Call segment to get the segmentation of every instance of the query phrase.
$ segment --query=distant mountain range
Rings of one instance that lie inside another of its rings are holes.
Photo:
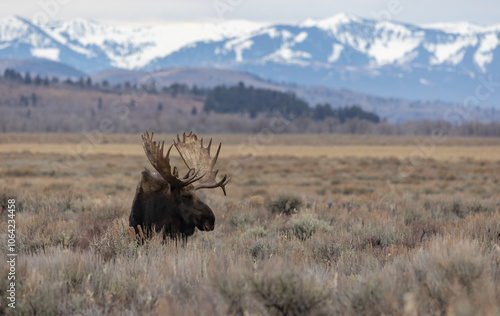
[[[154,81],[157,87],[166,86],[179,82],[198,87],[213,88],[220,85],[233,86],[241,82],[248,86],[285,92],[290,91],[313,106],[320,104],[328,103],[334,106],[359,105],[365,110],[377,113],[381,117],[392,123],[399,123],[411,120],[465,120],[472,121],[476,120],[484,122],[500,121],[500,111],[489,108],[468,109],[464,111],[459,108],[464,117],[457,117],[449,114],[450,110],[454,106],[451,102],[433,101],[418,101],[392,97],[390,98],[356,92],[349,90],[320,86],[286,85],[264,80],[254,75],[240,71],[198,67],[176,67],[152,72],[118,69],[101,72],[92,76],[93,82],[101,82],[105,80],[114,85],[128,82],[132,84],[147,85]]]
[[[67,65],[68,77],[80,72],[91,75],[112,69],[125,69],[152,72],[171,67],[196,67],[226,69],[244,71],[275,82],[309,86],[323,86],[350,90],[387,97],[407,98],[413,100],[435,100],[462,102],[468,97],[478,94],[478,85],[487,85],[479,90],[480,108],[500,107],[500,25],[480,26],[464,23],[419,26],[390,21],[369,20],[346,14],[340,14],[324,20],[307,20],[297,24],[266,25],[244,21],[228,21],[220,24],[160,26],[141,28],[103,25],[91,20],[81,19],[66,21],[54,21],[37,25],[18,16],[8,16],[0,19],[0,59],[45,59]]]

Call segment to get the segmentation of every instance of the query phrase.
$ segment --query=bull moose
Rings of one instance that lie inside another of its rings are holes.
[[[196,227],[201,231],[210,231],[214,229],[215,221],[215,216],[211,208],[200,199],[194,192],[199,189],[207,189],[220,187],[226,196],[225,187],[230,179],[225,174],[221,180],[216,180],[218,170],[214,170],[221,148],[221,143],[213,160],[210,155],[211,139],[207,147],[203,147],[203,139],[199,140],[192,132],[187,136],[184,132],[182,141],[177,134],[177,143],[175,139],[164,157],[164,141],[160,142],[153,141],[153,134],[146,131],[142,136],[143,147],[147,157],[156,172],[152,172],[148,170],[143,171],[137,187],[129,219],[129,224],[139,235],[139,225],[149,239],[153,232],[163,231],[163,239],[168,237],[175,239],[181,238],[186,243],[188,236],[193,235]],[[169,154],[174,145],[189,170],[184,177],[180,177],[177,167],[171,168]]]

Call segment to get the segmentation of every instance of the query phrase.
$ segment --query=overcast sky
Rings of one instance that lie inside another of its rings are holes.
[[[59,20],[79,17],[90,18],[103,23],[112,23],[146,25],[162,23],[193,22],[215,22],[224,20],[239,19],[261,22],[297,23],[309,18],[326,18],[341,12],[345,12],[367,18],[382,18],[417,24],[423,24],[439,22],[467,21],[483,25],[492,24],[500,24],[500,0],[467,0],[463,1],[449,0],[327,0],[298,1],[272,0],[186,0],[182,1],[158,0],[17,0],[2,0],[0,12],[2,16],[14,14],[29,18]]]

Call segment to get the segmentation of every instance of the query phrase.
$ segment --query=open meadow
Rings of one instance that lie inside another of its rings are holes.
[[[137,183],[144,168],[152,169],[143,151],[139,135],[17,134],[0,134],[0,231],[3,259],[6,260],[8,200],[16,199],[16,309],[7,308],[9,266],[0,265],[0,315],[383,315],[500,315],[500,138],[462,138],[442,136],[258,135],[198,135],[223,143],[217,167],[231,176],[226,198],[220,189],[200,191],[200,196],[215,211],[215,231],[195,233],[183,248],[158,236],[141,246],[128,228],[128,218]],[[186,169],[178,155],[172,152],[174,165]],[[169,144],[174,135],[157,135]]]

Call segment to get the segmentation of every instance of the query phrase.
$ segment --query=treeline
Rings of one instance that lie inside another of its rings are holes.
[[[200,88],[195,85],[191,87],[186,84],[180,83],[174,83],[169,86],[158,87],[154,78],[139,84],[127,81],[122,84],[111,85],[106,79],[101,82],[93,82],[90,77],[70,78],[62,80],[56,77],[50,78],[46,76],[44,77],[39,75],[33,76],[28,72],[24,74],[13,69],[7,69],[3,72],[3,77],[0,73],[0,79],[11,83],[40,86],[62,86],[86,89],[91,89],[99,91],[119,93],[128,92],[137,92],[149,94],[156,94],[163,93],[168,94],[174,98],[178,95],[184,95],[182,94],[201,96],[207,95],[210,89]]]
[[[380,122],[380,117],[374,113],[365,111],[361,107],[356,105],[337,108],[332,108],[331,104],[318,104],[316,107],[312,108],[304,101],[296,97],[295,93],[287,92],[281,92],[273,90],[255,88],[251,86],[247,87],[241,82],[236,86],[232,87],[220,86],[215,88],[208,93],[204,106],[204,111],[224,114],[245,113],[254,118],[263,113],[268,114],[277,111],[289,117],[310,117],[317,121],[321,121],[327,118],[336,118],[342,123],[352,119],[357,119],[369,121],[375,123]]]
[[[33,84],[36,85],[43,85],[47,86],[51,83],[48,77],[44,78],[38,75],[32,78],[32,76],[28,73],[27,72],[24,76],[20,73],[12,69],[6,69],[3,75],[3,79],[13,82],[23,83],[29,85]],[[54,78],[51,80],[55,81],[54,80],[58,82],[58,78]]]
[[[224,114],[210,113],[202,115],[172,114],[165,115],[161,112],[132,111],[123,113],[114,113],[110,111],[97,112],[93,114],[71,115],[61,116],[55,111],[38,107],[31,108],[29,114],[17,108],[0,107],[0,133],[14,133],[18,132],[41,133],[84,133],[97,130],[103,133],[127,133],[140,134],[147,130],[153,130],[158,133],[178,133],[188,129],[201,134],[228,133],[262,134],[266,135],[270,133],[285,134],[327,134],[384,135],[428,135],[433,137],[437,134],[452,136],[481,136],[500,137],[500,123],[488,123],[468,122],[457,125],[441,121],[417,121],[394,124],[387,122],[374,123],[364,120],[354,119],[341,123],[337,118],[327,118],[322,121],[316,121],[311,118],[298,118],[290,120],[275,113],[271,116],[259,116],[254,119],[238,114]]]
[[[310,111],[308,104],[304,101],[298,98],[292,93],[285,93],[273,90],[255,88],[253,87],[247,87],[241,82],[236,86],[232,87],[220,86],[215,88],[208,93],[204,106],[204,112],[227,113],[248,113],[251,118],[255,118],[260,113],[269,113],[275,110],[287,115],[297,117],[306,115]]]
[[[335,108],[335,109],[329,104],[318,104],[312,111],[313,118],[316,120],[323,120],[329,117],[337,118],[341,123],[343,123],[350,119],[359,119],[364,120],[375,123],[380,123],[380,117],[374,113],[365,111],[358,105]]]
[[[127,81],[122,84],[111,85],[106,79],[99,83],[94,83],[90,77],[75,79],[67,78],[62,81],[55,77],[51,79],[37,75],[33,76],[29,73],[23,74],[12,69],[6,69],[2,79],[15,83],[28,85],[45,86],[62,85],[66,87],[85,89],[92,89],[98,91],[119,93],[139,91],[148,94],[167,94],[175,98],[179,95],[205,96],[204,111],[225,114],[248,114],[252,119],[261,114],[268,114],[276,110],[289,118],[308,117],[318,121],[328,118],[336,118],[342,123],[352,119],[359,119],[376,123],[380,122],[380,118],[374,113],[365,111],[360,107],[355,105],[337,108],[333,108],[330,104],[319,104],[312,109],[308,103],[301,99],[291,92],[283,92],[246,86],[241,82],[236,86],[231,87],[219,86],[212,89],[200,88],[195,85],[191,87],[182,83],[174,83],[169,86],[158,87],[153,77],[141,84],[133,84]],[[37,98],[21,96],[20,105],[28,106],[31,101]],[[164,105],[160,103],[157,107],[160,112]],[[131,101],[130,107],[134,107],[135,102]],[[34,101],[32,105],[37,105]]]

